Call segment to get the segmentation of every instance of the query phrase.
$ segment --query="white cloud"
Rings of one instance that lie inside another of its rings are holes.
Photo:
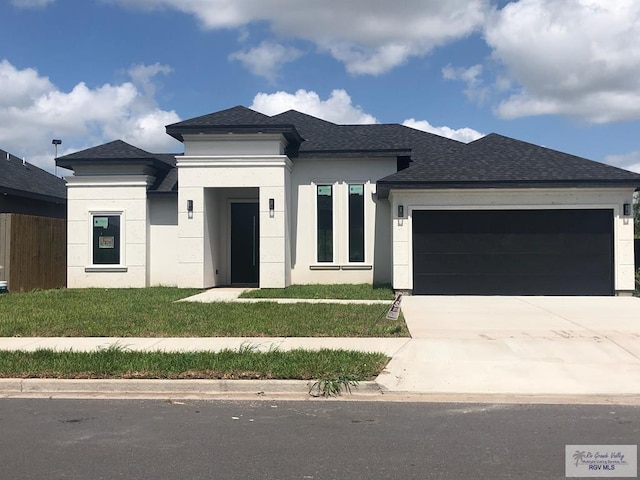
[[[181,120],[175,112],[160,110],[154,97],[155,91],[152,80],[156,74],[170,72],[169,67],[158,65],[136,65],[129,71],[132,81],[116,85],[108,84],[92,88],[81,81],[68,92],[62,91],[35,70],[30,68],[19,70],[5,59],[0,64],[0,118],[4,119],[0,126],[0,146],[4,149],[50,171],[53,167],[51,138],[63,139],[63,146],[58,150],[59,155],[119,138],[149,151],[170,151],[177,146],[177,142],[165,134],[164,125]]]
[[[466,68],[454,67],[450,64],[442,69],[443,78],[447,80],[458,80],[463,81],[466,85],[464,92],[469,99],[482,103],[488,94],[489,90],[487,87],[483,86],[483,81],[481,77],[483,70],[483,66],[479,64]]]
[[[610,155],[604,158],[605,163],[628,170],[640,173],[640,151],[634,151],[626,154],[614,155]]]
[[[203,27],[208,29],[243,28],[258,22],[266,22],[278,37],[296,38],[313,42],[322,50],[330,53],[338,60],[344,63],[349,72],[355,74],[381,74],[407,61],[410,57],[426,55],[434,48],[469,35],[481,28],[489,7],[489,0],[404,0],[400,3],[386,0],[350,1],[338,0],[309,0],[302,2],[293,0],[114,0],[124,6],[148,9],[170,8],[196,16]]]
[[[145,97],[151,99],[155,96],[156,88],[155,78],[160,74],[168,74],[174,71],[169,65],[163,65],[159,63],[154,63],[156,64],[148,65],[140,64],[130,67],[127,72],[133,83],[143,90]]]
[[[18,70],[5,59],[0,62],[0,91],[0,109],[11,107],[19,108],[28,106],[45,93],[50,91],[54,88],[48,78],[39,76],[36,70],[29,68],[22,70]]]
[[[427,120],[415,120],[413,117],[404,121],[403,125],[416,129],[435,134],[466,143],[476,140],[485,135],[475,130],[467,127],[465,127],[458,129],[453,129],[447,126],[439,126],[439,127],[431,125]]]
[[[268,115],[274,115],[292,109],[339,124],[365,124],[378,123],[375,117],[363,111],[361,107],[353,105],[351,98],[345,90],[339,89],[333,90],[329,98],[323,101],[316,92],[300,89],[293,94],[281,91],[272,94],[260,93],[256,95],[250,108]]]
[[[21,8],[42,8],[55,1],[56,0],[11,0],[12,5]]]
[[[493,50],[493,58],[504,67],[506,74],[517,85],[496,108],[497,115],[505,119],[532,115],[555,114],[575,117],[594,123],[602,123],[640,118],[640,3],[636,0],[521,0],[507,5],[490,18],[485,29],[485,38]]]
[[[229,55],[230,59],[239,61],[250,71],[255,75],[264,77],[271,82],[275,82],[279,69],[283,64],[294,61],[302,55],[301,51],[292,47],[288,47],[272,42],[264,41],[257,47],[236,52]]]
[[[386,72],[406,62],[411,55],[417,55],[421,52],[416,48],[412,48],[411,43],[396,43],[384,45],[373,50],[361,47],[348,43],[339,43],[337,44],[327,43],[329,49],[333,57],[345,64],[348,72],[354,74],[363,74],[378,75]]]

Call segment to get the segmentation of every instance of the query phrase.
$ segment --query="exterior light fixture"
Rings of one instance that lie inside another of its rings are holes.
[[[404,216],[404,206],[402,205],[398,205],[398,216],[399,218],[403,218]]]
[[[623,204],[623,215],[626,216],[630,216],[631,214],[631,204],[627,203]]]
[[[193,218],[193,200],[187,200],[187,208],[188,218],[191,219]]]
[[[274,211],[275,207],[275,200],[272,198],[270,198],[269,201],[269,209],[272,213]]]

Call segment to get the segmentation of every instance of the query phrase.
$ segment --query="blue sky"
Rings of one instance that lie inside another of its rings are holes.
[[[401,123],[466,141],[494,132],[640,172],[640,2],[633,0],[524,0],[515,1],[467,0],[404,0],[400,3],[374,0],[0,0],[0,147],[48,170],[53,171],[53,138],[62,138],[61,155],[119,138],[153,152],[180,151],[181,145],[164,133],[164,125],[241,104],[271,115],[292,108],[339,123]]]

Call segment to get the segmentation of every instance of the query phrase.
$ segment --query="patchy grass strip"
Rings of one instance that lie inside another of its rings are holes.
[[[110,379],[295,379],[306,380],[337,377],[363,381],[372,379],[380,373],[389,360],[384,354],[328,349],[317,351],[302,350],[258,352],[246,349],[240,351],[226,350],[218,352],[190,352],[184,353],[127,351],[120,348],[111,348],[103,350],[90,352],[39,350],[34,352],[18,351],[0,351],[0,378]]]
[[[313,299],[367,300],[388,300],[392,301],[394,298],[394,292],[390,285],[351,284],[314,284],[310,285],[293,285],[285,288],[263,289],[246,291],[239,296],[242,298],[290,298]]]
[[[219,302],[215,303],[175,302],[199,291],[171,288],[155,287],[143,289],[64,289],[0,295],[0,336],[79,337],[206,337],[214,336],[297,337],[403,337],[410,336],[404,320],[390,321],[384,318],[388,305],[311,304],[307,303],[281,304],[270,302],[248,303]]]

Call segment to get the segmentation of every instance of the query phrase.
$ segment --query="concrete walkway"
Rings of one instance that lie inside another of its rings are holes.
[[[350,300],[328,299],[308,299],[276,298],[272,299],[264,298],[238,298],[242,292],[253,289],[243,288],[214,288],[182,300],[180,301],[198,302],[207,303],[219,301],[231,301],[241,303],[273,302],[282,304],[295,303],[326,303],[349,304],[385,304],[390,305],[392,301],[386,300]]]
[[[418,296],[403,298],[402,309],[412,338],[303,338],[289,337],[267,338],[224,337],[202,338],[0,338],[0,350],[34,350],[41,348],[82,351],[118,346],[126,349],[148,351],[183,351],[252,348],[263,351],[276,348],[281,350],[339,348],[382,352],[393,358],[384,371],[374,382],[364,382],[360,389],[367,394],[385,392],[390,400],[392,394],[427,395],[448,400],[492,397],[507,400],[511,398],[596,398],[640,398],[640,298],[620,297],[471,297]],[[129,388],[138,395],[146,389],[160,394],[181,392],[187,395],[222,393],[234,388],[244,391],[296,392],[300,394],[308,392],[307,382],[228,382],[179,380],[175,385],[168,381],[57,381],[9,379],[0,381],[0,395],[10,395],[22,392],[73,391],[84,388],[108,389]],[[242,289],[212,289],[184,301],[268,301],[237,299]],[[318,302],[323,300],[287,300],[283,303],[306,301]]]

